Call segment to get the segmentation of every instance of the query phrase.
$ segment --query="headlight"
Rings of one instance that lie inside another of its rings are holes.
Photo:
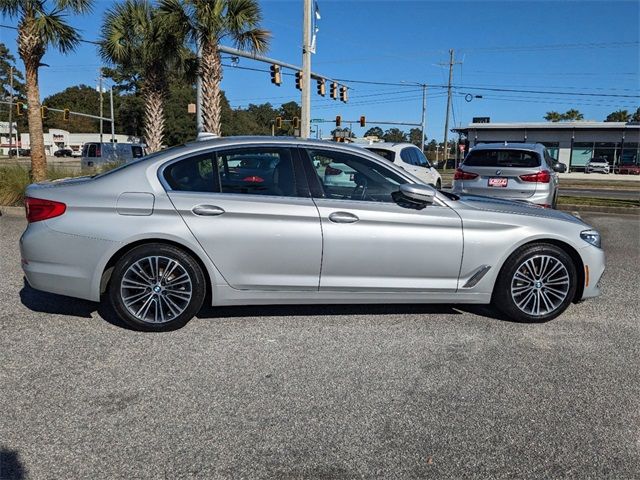
[[[594,230],[585,230],[580,233],[580,237],[586,242],[601,249],[601,237],[598,231]]]

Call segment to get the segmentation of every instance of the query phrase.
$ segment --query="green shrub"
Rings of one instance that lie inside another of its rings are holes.
[[[0,166],[0,205],[14,206],[23,204],[24,193],[28,185],[32,183],[28,167],[17,165],[10,165],[8,166]],[[80,172],[75,172],[68,169],[62,169],[58,167],[49,167],[47,171],[47,177],[51,180],[80,176]]]

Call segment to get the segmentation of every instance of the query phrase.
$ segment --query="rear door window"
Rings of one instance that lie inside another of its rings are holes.
[[[217,175],[213,168],[214,164],[215,153],[211,152],[190,157],[171,164],[164,169],[164,177],[172,190],[178,191],[201,192],[219,192]]]
[[[495,150],[481,150],[471,151],[464,161],[464,166],[475,167],[509,167],[530,168],[539,167],[541,164],[540,156],[535,152],[520,150],[497,149]]]
[[[269,147],[251,147],[217,152],[217,163],[222,193],[256,194],[278,196],[297,196],[297,191],[291,151],[287,148]]]

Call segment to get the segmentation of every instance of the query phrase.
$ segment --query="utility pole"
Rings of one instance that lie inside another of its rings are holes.
[[[454,50],[450,48],[449,53],[450,57],[449,64],[449,76],[447,94],[447,102],[445,122],[444,133],[444,161],[443,170],[447,170],[448,150],[448,141],[449,121],[450,111],[451,105],[453,72],[454,60]]]
[[[422,83],[422,112],[421,125],[422,123],[421,132],[421,150],[424,154],[425,143],[426,125],[426,93],[427,85]]]
[[[100,113],[99,111],[100,121],[100,143],[104,142],[103,141],[103,119],[102,121],[103,113],[103,84],[102,69],[100,69],[99,82],[99,92],[100,96],[99,98],[99,102],[100,108],[99,106]]]
[[[115,130],[114,113],[114,109],[113,90],[113,86],[111,86],[110,91],[110,102],[111,124],[111,143],[114,144],[115,142]]]
[[[310,96],[311,70],[311,27],[312,5],[312,0],[304,0],[303,17],[303,49],[302,70],[302,82],[301,115],[300,138],[309,138],[310,134],[310,116],[311,100]]]
[[[9,105],[9,112],[8,116],[9,124],[9,152],[11,152],[13,130],[12,125],[13,100],[13,66],[10,66],[10,70],[9,74],[10,82]],[[17,145],[16,148],[16,154],[17,152]]]

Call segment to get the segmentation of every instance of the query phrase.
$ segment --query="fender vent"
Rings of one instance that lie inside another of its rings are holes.
[[[481,265],[477,270],[469,279],[463,286],[462,288],[471,288],[475,286],[484,277],[486,273],[490,270],[491,266],[485,265]]]

